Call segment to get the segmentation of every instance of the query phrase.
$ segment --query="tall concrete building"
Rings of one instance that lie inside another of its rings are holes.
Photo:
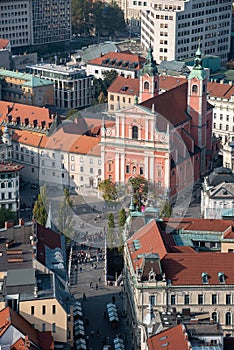
[[[230,50],[232,14],[232,0],[187,0],[183,1],[179,0],[168,1],[154,0],[147,6],[141,10],[141,39],[143,48],[148,48],[150,43],[154,50],[153,55],[155,60],[159,63],[164,60],[182,60],[192,56],[196,49],[200,40],[200,47],[205,55],[211,54],[220,56],[223,65],[227,60]],[[139,2],[133,1],[137,7]]]
[[[0,37],[11,40],[11,47],[19,47],[33,45],[38,45],[56,42],[69,40],[71,36],[71,1],[59,0],[11,0],[7,1],[1,1],[0,6]]]

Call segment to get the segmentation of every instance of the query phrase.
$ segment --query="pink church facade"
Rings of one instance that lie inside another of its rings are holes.
[[[194,67],[185,83],[159,95],[159,77],[155,63],[152,57],[152,49],[150,48],[147,56],[145,65],[141,72],[139,84],[139,96],[136,100],[134,105],[122,110],[115,112],[115,125],[110,128],[102,128],[101,151],[103,170],[103,179],[110,179],[117,184],[127,185],[129,178],[139,175],[143,176],[149,181],[155,185],[155,189],[162,195],[172,196],[192,183],[198,180],[212,168],[212,106],[206,101],[206,76],[202,65],[201,54],[199,50],[196,55]]]

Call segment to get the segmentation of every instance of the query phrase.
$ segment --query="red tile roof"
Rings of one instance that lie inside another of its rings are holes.
[[[157,334],[152,336],[153,337],[148,338],[147,342],[149,349],[150,350],[157,350],[161,349],[170,350],[188,350],[189,348],[188,346],[189,344],[184,326],[181,324],[174,327],[168,329]]]
[[[157,225],[155,220],[151,220],[151,221],[134,234],[131,238],[128,239],[127,243],[135,271],[137,267],[141,266],[143,259],[142,254],[154,253],[158,254],[161,260],[167,253],[167,251],[164,244]],[[138,241],[139,245],[135,243]],[[139,247],[136,249],[137,245]]]
[[[12,140],[18,142],[18,143],[36,147],[38,148],[42,147],[42,146],[45,142],[46,144],[47,136],[44,135],[39,133],[30,131],[28,130],[24,130],[14,129],[12,135]]]
[[[163,90],[169,90],[175,87],[183,84],[183,83],[187,82],[187,79],[182,77],[177,77],[161,75],[159,78],[159,88]]]
[[[37,121],[37,124],[40,130],[41,126],[48,128],[49,128],[53,121],[53,117],[52,114],[49,109],[27,105],[16,103],[4,101],[0,101],[0,108],[1,112],[0,121],[1,124],[4,120],[8,122],[8,117],[10,114],[12,122],[17,123],[17,118],[19,118],[19,123],[23,123],[24,124],[25,122],[29,124],[34,125],[34,121]]]
[[[7,39],[0,38],[0,50],[4,49],[9,45],[10,41]]]
[[[226,98],[230,98],[233,94],[234,96],[234,86],[228,84],[224,84],[213,82],[208,82],[207,86],[207,90],[209,94],[209,96],[215,97]]]
[[[54,349],[54,345],[53,338],[51,334],[51,332],[40,332],[32,327],[32,326],[27,320],[17,313],[8,307],[6,307],[6,308],[0,311],[0,337],[5,333],[7,329],[11,326],[16,329],[23,334],[28,336],[29,341],[33,343],[41,349],[44,350],[52,350]]]
[[[108,90],[109,93],[117,93],[132,96],[139,96],[139,79],[127,78],[120,76],[118,76],[111,85]]]
[[[87,64],[103,66],[114,69],[122,69],[127,70],[129,69],[134,70],[138,70],[142,68],[144,63],[145,63],[145,58],[141,57],[141,56],[123,52],[110,52],[100,57],[94,59],[87,62]],[[111,65],[108,63],[112,61],[115,60],[115,63],[120,64],[118,65],[115,64]],[[125,62],[126,63],[129,62],[129,66],[124,66]],[[136,63],[136,65],[131,67],[131,64],[133,64]]]
[[[187,82],[182,84],[163,93],[163,94],[156,96],[139,104],[151,110],[154,104],[155,111],[162,115],[165,120],[170,122],[174,126],[176,126],[191,119],[187,113]],[[166,126],[162,125],[162,129],[164,130]],[[173,104],[173,112],[171,107]],[[161,120],[160,123],[164,123]],[[167,102],[170,101],[170,103]],[[160,129],[161,131],[161,126]]]
[[[199,253],[194,251],[191,253],[169,253],[161,260],[162,270],[166,275],[166,279],[171,281],[173,286],[194,285],[202,286],[202,273],[208,273],[208,285],[215,285],[220,284],[218,277],[218,272],[224,273],[225,277],[225,285],[234,285],[234,254],[230,253],[208,252],[203,252]]]
[[[200,218],[171,218],[167,219],[164,219],[163,222],[159,223],[159,225],[163,228],[165,228],[165,225],[169,225],[172,228],[183,229],[183,231],[193,231],[220,232],[224,232],[234,225],[234,221],[230,220],[207,219]]]
[[[0,162],[0,173],[7,172],[14,172],[19,171],[24,168],[24,167],[25,166],[14,163],[12,163]]]

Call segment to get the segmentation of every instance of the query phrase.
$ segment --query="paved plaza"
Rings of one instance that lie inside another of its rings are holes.
[[[104,260],[97,262],[91,262],[80,264],[75,268],[76,264],[72,264],[72,271],[70,279],[70,289],[75,299],[82,303],[84,320],[85,320],[85,333],[89,350],[101,350],[105,344],[111,345],[111,349],[114,349],[113,343],[113,339],[118,335],[124,339],[125,349],[128,350],[132,350],[131,337],[131,331],[128,323],[128,319],[124,308],[125,299],[120,286],[110,285],[105,285]],[[117,306],[119,318],[119,323],[115,329],[113,329],[106,313],[106,304],[114,302]]]

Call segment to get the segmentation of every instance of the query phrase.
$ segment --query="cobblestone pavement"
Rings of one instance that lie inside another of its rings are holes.
[[[92,267],[91,263],[79,264],[78,268],[75,271],[73,264],[72,268],[72,272],[70,280],[70,289],[76,299],[82,303],[84,317],[86,321],[85,330],[88,348],[90,350],[101,350],[105,344],[111,345],[111,349],[114,349],[113,340],[118,334],[124,339],[125,349],[128,350],[132,350],[131,339],[131,332],[128,323],[127,316],[125,315],[124,306],[125,299],[120,286],[109,285],[105,285],[104,265],[104,261],[96,262],[96,268]],[[113,297],[117,307],[119,316],[119,323],[117,327],[113,329],[106,315],[106,304],[113,302]],[[93,287],[90,289],[90,282],[92,282]],[[86,300],[82,297],[85,293]],[[80,267],[82,268],[82,272],[80,272]]]

